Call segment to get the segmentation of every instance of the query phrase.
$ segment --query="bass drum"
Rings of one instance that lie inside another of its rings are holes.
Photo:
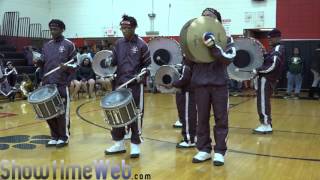
[[[158,69],[163,65],[168,65],[181,64],[183,57],[180,45],[176,40],[170,38],[160,37],[155,37],[148,42],[148,44],[150,51],[152,61],[150,67],[150,71],[151,77],[154,77]]]
[[[233,62],[227,67],[228,73],[230,78],[239,81],[249,80],[251,79],[255,76],[252,72],[252,70],[259,67],[263,64],[263,60],[264,60],[263,56],[266,51],[263,45],[257,40],[253,38],[249,37],[240,37],[234,40],[234,42],[236,50],[236,55]]]
[[[180,74],[177,66],[175,65],[164,65],[160,67],[156,73],[155,78],[155,83],[158,90],[162,93],[174,93],[178,90],[177,89],[173,87],[169,88],[167,88],[168,85],[172,86],[173,82],[179,79],[181,75]]]

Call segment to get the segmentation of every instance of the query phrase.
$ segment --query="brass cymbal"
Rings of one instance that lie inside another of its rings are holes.
[[[209,63],[214,61],[215,59],[211,54],[208,47],[205,46],[203,42],[202,37],[205,32],[213,32],[215,36],[216,44],[225,49],[227,42],[227,37],[224,28],[220,22],[215,18],[210,17],[206,16],[201,16],[201,17],[189,20],[183,27],[180,32],[181,46],[184,53],[186,54],[187,58],[197,63]]]

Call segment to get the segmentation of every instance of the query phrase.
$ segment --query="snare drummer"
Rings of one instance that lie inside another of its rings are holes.
[[[112,66],[117,66],[117,76],[115,79],[115,88],[133,78],[144,68],[148,67],[151,63],[150,51],[147,45],[135,32],[137,26],[137,22],[135,18],[127,15],[123,15],[120,24],[122,33],[124,37],[117,40],[113,49],[113,57],[111,62]],[[137,77],[137,81],[132,83],[127,86],[127,88],[131,89],[135,103],[138,107],[140,112],[142,112],[141,118],[129,125],[128,126],[132,133],[131,138],[131,148],[130,157],[135,158],[139,157],[140,153],[140,149],[139,145],[141,142],[141,133],[143,114],[143,85],[141,82],[141,78]],[[126,152],[124,142],[125,130],[125,126],[120,128],[112,128],[111,134],[114,141],[114,145],[104,151],[106,155]]]
[[[65,113],[54,118],[47,120],[47,122],[50,128],[51,136],[51,140],[47,143],[47,147],[54,146],[58,147],[62,147],[68,144],[70,135],[69,131],[70,125],[69,113],[70,107],[70,100],[68,86],[71,80],[70,76],[75,72],[76,65],[63,65],[63,63],[67,62],[76,55],[76,49],[73,43],[69,40],[65,38],[62,34],[65,29],[65,24],[60,20],[56,19],[52,19],[49,23],[49,28],[53,39],[45,44],[44,43],[41,59],[44,63],[43,68],[43,74],[44,74],[59,66],[61,68],[50,75],[42,78],[42,84],[56,84],[61,97],[64,101]]]

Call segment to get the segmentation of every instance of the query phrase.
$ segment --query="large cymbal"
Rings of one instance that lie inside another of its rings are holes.
[[[224,28],[220,22],[215,18],[210,17],[206,16],[201,16],[201,17],[189,20],[183,27],[180,32],[181,46],[183,51],[186,55],[188,59],[198,63],[209,63],[215,61],[214,57],[210,54],[209,49],[203,44],[202,37],[205,32],[213,32],[216,38],[216,42],[220,47],[225,48],[227,43],[227,37]]]

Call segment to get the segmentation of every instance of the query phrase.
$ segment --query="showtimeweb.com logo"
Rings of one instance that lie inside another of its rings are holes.
[[[84,165],[84,166],[73,164],[75,165],[66,165],[63,160],[57,163],[57,161],[53,161],[51,165],[41,165],[37,166],[29,165],[21,165],[17,164],[15,160],[1,160],[0,169],[0,179],[63,179],[124,179],[151,179],[151,174],[136,174],[132,176],[131,167],[125,163],[125,160],[122,160],[120,165],[118,164],[111,164],[109,160],[94,160],[92,164]]]

